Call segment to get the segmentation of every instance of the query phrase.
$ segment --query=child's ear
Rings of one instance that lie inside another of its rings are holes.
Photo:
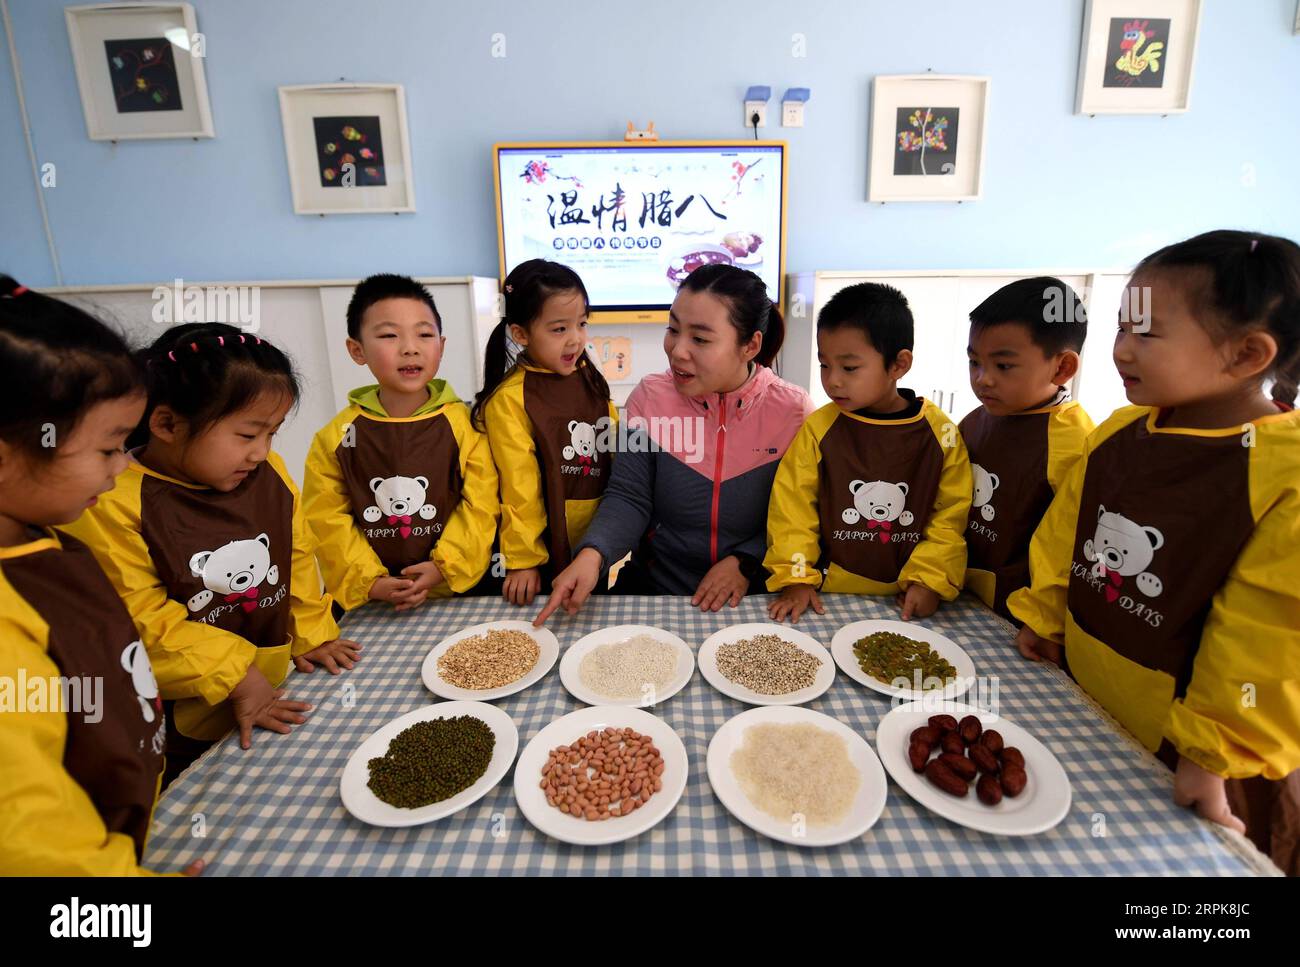
[[[1059,386],[1063,386],[1077,375],[1080,365],[1080,357],[1078,353],[1072,350],[1066,350],[1056,355],[1056,366],[1051,381]]]
[[[1277,357],[1278,347],[1275,337],[1269,332],[1262,330],[1254,330],[1246,334],[1236,342],[1229,367],[1229,373],[1240,378],[1251,378],[1267,373]]]
[[[149,415],[148,426],[150,435],[157,438],[165,443],[171,444],[176,442],[180,439],[182,422],[175,412],[166,404],[158,404]]]
[[[522,348],[527,346],[528,342],[528,336],[527,331],[524,327],[511,323],[508,328],[511,340],[517,345]]]
[[[346,345],[349,355],[356,364],[361,365],[367,365],[366,355],[361,342],[349,336],[346,341]]]
[[[913,363],[913,355],[911,350],[905,349],[899,351],[890,367],[887,370],[889,377],[894,380],[900,379],[910,371]]]

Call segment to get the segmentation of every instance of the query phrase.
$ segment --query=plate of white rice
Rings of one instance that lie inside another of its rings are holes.
[[[690,647],[679,637],[659,628],[637,625],[619,625],[599,630],[582,638],[567,649],[560,662],[561,682],[569,693],[584,704],[648,707],[667,700],[686,686],[694,673],[695,661]]]
[[[864,738],[842,723],[822,713],[798,706],[774,705],[750,709],[728,720],[711,739],[707,756],[707,776],[716,795],[735,818],[757,832],[784,843],[805,847],[833,846],[859,838],[871,828],[883,813],[887,796],[887,780],[881,762]]]

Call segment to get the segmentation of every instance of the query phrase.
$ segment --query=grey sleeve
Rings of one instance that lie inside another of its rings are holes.
[[[651,523],[654,501],[655,467],[656,453],[651,451],[649,436],[643,428],[627,433],[628,446],[614,459],[610,480],[597,511],[574,554],[590,546],[601,553],[605,569],[637,547]]]

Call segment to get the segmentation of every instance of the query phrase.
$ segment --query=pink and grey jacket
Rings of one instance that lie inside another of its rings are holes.
[[[738,556],[754,587],[761,584],[761,564],[766,548],[766,519],[769,497],[778,464],[813,406],[809,394],[760,365],[739,391],[691,398],[676,391],[670,371],[644,377],[627,401],[628,446],[613,461],[612,475],[601,505],[578,549],[593,547],[602,554],[606,567],[634,550],[634,560],[661,594],[691,595],[714,563],[730,555]]]

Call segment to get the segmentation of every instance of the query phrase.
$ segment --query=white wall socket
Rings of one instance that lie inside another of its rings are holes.
[[[762,101],[745,101],[744,120],[744,126],[749,129],[755,127],[751,119],[756,112],[759,117],[756,127],[766,127],[766,121],[767,103]]]
[[[804,113],[805,103],[798,101],[788,101],[783,102],[782,127],[804,127]]]

